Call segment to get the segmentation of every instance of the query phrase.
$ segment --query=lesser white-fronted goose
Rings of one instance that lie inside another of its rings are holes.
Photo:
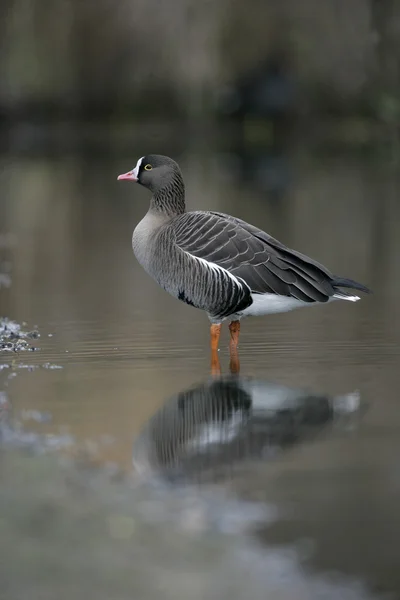
[[[134,230],[132,244],[135,255],[142,267],[169,293],[185,303],[206,311],[211,322],[211,349],[217,351],[222,321],[228,320],[231,336],[231,352],[237,347],[241,317],[283,312],[303,306],[310,306],[336,299],[356,302],[359,298],[347,289],[369,292],[368,288],[355,281],[334,275],[318,262],[286,246],[258,228],[230,215],[211,211],[185,212],[185,187],[180,169],[176,162],[165,156],[151,154],[140,158],[133,170],[119,176],[117,180],[129,180],[141,184],[152,192],[149,210]]]

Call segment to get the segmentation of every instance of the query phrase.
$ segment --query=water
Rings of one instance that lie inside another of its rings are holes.
[[[181,155],[180,162],[185,176],[189,209],[211,209],[228,212],[254,223],[289,245],[319,260],[338,274],[369,284],[375,293],[356,304],[345,302],[243,321],[240,345],[241,376],[234,391],[218,391],[203,422],[185,438],[165,415],[189,395],[192,412],[207,399],[210,371],[208,320],[204,314],[171,298],[143,272],[133,257],[130,241],[133,228],[147,210],[149,193],[135,185],[117,183],[116,176],[132,167],[144,151],[133,144],[131,154],[82,158],[61,155],[56,158],[2,156],[0,232],[9,235],[0,251],[12,284],[0,289],[1,313],[40,332],[40,338],[29,340],[38,351],[1,354],[0,386],[10,403],[10,418],[23,424],[24,433],[44,435],[47,440],[70,440],[61,446],[64,453],[75,455],[85,449],[98,464],[115,464],[130,473],[136,448],[140,447],[141,477],[172,481],[165,471],[167,461],[151,460],[151,442],[142,443],[155,421],[157,435],[177,464],[175,447],[179,447],[179,481],[208,482],[236,501],[262,504],[276,517],[262,520],[252,538],[271,554],[289,546],[311,571],[340,582],[346,576],[364,584],[374,598],[382,591],[400,598],[400,579],[398,571],[400,476],[400,413],[398,407],[400,340],[398,259],[400,255],[399,174],[388,163],[343,154],[335,157],[309,156],[303,152],[285,157],[227,155],[210,149]],[[339,398],[360,398],[352,414],[337,419],[333,403]],[[253,396],[242,389],[245,381],[257,382],[263,404],[258,414]],[[223,331],[220,356],[223,375],[229,375],[228,335]],[[281,406],[293,397],[297,406]],[[313,590],[308,598],[326,597]],[[241,515],[252,513],[246,503]],[[277,400],[275,389],[285,390]]]

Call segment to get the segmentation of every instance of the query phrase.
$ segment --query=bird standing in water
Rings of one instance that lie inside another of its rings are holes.
[[[133,169],[119,176],[118,180],[135,181],[153,192],[149,210],[134,230],[132,240],[133,251],[139,263],[165,290],[178,299],[206,312],[211,323],[211,348],[215,366],[222,322],[227,320],[229,324],[231,357],[235,355],[239,338],[241,318],[289,311],[304,306],[311,306],[336,299],[355,302],[361,298],[346,290],[357,290],[368,293],[369,289],[356,281],[333,275],[323,266],[309,257],[287,247],[260,229],[236,217],[213,211],[200,211],[186,212],[184,182],[178,164],[169,157],[152,154],[140,158]]]

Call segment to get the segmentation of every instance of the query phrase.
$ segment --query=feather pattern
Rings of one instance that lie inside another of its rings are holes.
[[[135,229],[132,240],[133,250],[140,264],[160,285],[172,295],[186,303],[206,311],[212,321],[219,322],[227,317],[238,318],[243,315],[285,311],[299,306],[327,302],[335,298],[354,301],[360,299],[341,288],[349,288],[369,292],[366,287],[352,280],[336,277],[321,264],[306,256],[289,248],[263,231],[242,220],[220,212],[185,212],[185,189],[179,166],[167,157],[149,155],[140,159],[135,170],[138,182],[149,188],[153,193],[148,213]]]
[[[196,256],[185,248],[181,248],[176,244],[175,219],[169,223],[162,224],[157,227],[149,223],[150,218],[148,214],[135,229],[132,242],[135,254],[139,262],[152,277],[169,293],[188,304],[206,311],[212,320],[219,321],[239,310],[243,310],[252,304],[251,290],[245,282],[231,273],[221,265],[200,256]],[[150,248],[150,252],[143,252],[144,248]]]
[[[240,220],[222,213],[210,212],[192,212],[183,214],[174,221],[175,242],[178,247],[195,257],[217,264],[245,282],[253,293],[262,294],[275,294],[294,298],[307,303],[326,302],[336,293],[333,275],[319,263],[287,248],[262,231]]]

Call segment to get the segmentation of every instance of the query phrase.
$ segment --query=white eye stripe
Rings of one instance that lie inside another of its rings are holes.
[[[144,158],[145,157],[141,157],[137,162],[136,166],[135,167],[132,171],[133,174],[137,179],[139,171],[141,165]]]

